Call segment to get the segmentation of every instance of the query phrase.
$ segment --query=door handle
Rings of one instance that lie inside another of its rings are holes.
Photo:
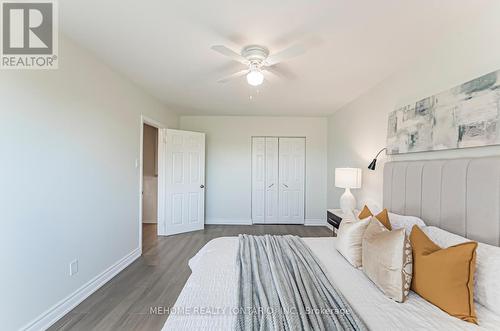
[[[269,186],[267,187],[270,188],[275,185],[273,184],[275,183],[273,183]]]
[[[288,185],[284,184],[283,184],[287,189],[288,187]]]
[[[206,187],[202,184],[201,186],[200,184],[200,188],[204,189],[202,188]]]

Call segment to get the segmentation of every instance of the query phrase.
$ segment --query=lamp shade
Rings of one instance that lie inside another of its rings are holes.
[[[368,168],[370,170],[375,170],[376,168],[377,159],[380,154],[385,150],[387,151],[387,148],[385,147],[383,148],[377,153],[375,157],[369,165]]]
[[[355,189],[357,188],[361,188],[362,174],[362,170],[359,168],[335,168],[335,186],[341,188],[351,188]]]
[[[264,79],[264,77],[263,73],[259,70],[251,70],[246,76],[248,84],[252,85],[253,86],[258,86],[262,84]]]
[[[377,158],[373,159],[371,163],[369,164],[368,169],[370,170],[374,170],[376,169],[376,165],[377,159],[375,159]]]

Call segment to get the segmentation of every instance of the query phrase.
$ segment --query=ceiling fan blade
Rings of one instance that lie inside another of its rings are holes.
[[[292,46],[291,46],[277,53],[272,55],[265,60],[265,65],[268,66],[272,66],[278,63],[283,61],[303,54],[306,52],[306,48],[302,45],[301,44],[297,44]]]
[[[245,69],[230,75],[218,80],[217,82],[220,83],[224,83],[233,79],[239,78],[240,77],[245,75],[250,71],[247,69]]]
[[[262,68],[262,72],[264,73],[265,81],[271,82],[275,82],[281,79],[282,77],[276,73],[271,70],[267,70],[270,68]]]
[[[282,63],[271,66],[267,66],[262,69],[270,73],[276,77],[283,79],[293,80],[297,78],[297,76],[292,72],[283,64],[280,64]]]
[[[234,60],[247,65],[248,63],[247,59],[246,59],[242,56],[234,51],[225,46],[221,45],[215,45],[211,47],[211,49],[217,52]]]

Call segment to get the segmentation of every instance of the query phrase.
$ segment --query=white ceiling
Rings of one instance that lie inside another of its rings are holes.
[[[482,11],[487,0],[403,0],[326,0],[322,1],[300,0],[254,0],[250,1],[222,0],[189,1],[185,0],[60,0],[60,17],[63,33],[90,50],[116,70],[122,73],[181,114],[234,115],[327,115],[352,100],[402,66],[428,51],[448,34],[457,31],[464,23]],[[257,89],[246,84],[244,78],[224,84],[216,83],[219,78],[245,68],[209,49],[214,44],[225,44],[238,52],[246,44],[261,44],[276,52],[296,43],[311,45],[308,52],[283,64],[280,69],[290,72],[286,78],[266,82]]]

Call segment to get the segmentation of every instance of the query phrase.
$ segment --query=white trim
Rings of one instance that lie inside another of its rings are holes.
[[[35,319],[20,330],[33,331],[46,330],[75,307],[101,287],[120,272],[141,256],[141,248],[136,248],[131,252],[101,273],[82,286],[71,294],[40,315]]]
[[[160,237],[166,235],[165,207],[166,187],[165,168],[166,164],[165,157],[166,152],[165,148],[166,138],[166,128],[161,128],[163,129],[158,129],[158,178],[158,189],[157,193],[158,197],[157,206],[157,233]]]
[[[304,219],[300,220],[290,220],[284,219],[284,220],[260,221],[253,221],[253,224],[256,225],[301,225],[305,225],[305,221]]]
[[[212,219],[214,218],[210,219],[206,219],[204,224],[213,225],[252,225],[252,220],[250,219],[226,219],[220,218]]]
[[[328,223],[327,223],[326,219],[306,219],[304,225],[309,226],[327,226]]]

